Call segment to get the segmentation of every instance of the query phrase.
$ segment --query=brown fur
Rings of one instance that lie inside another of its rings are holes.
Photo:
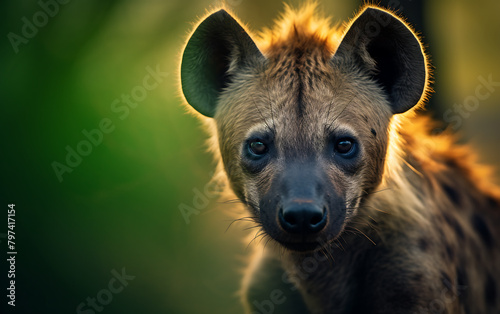
[[[380,87],[353,67],[350,59],[341,57],[332,65],[330,61],[351,23],[339,29],[329,27],[327,20],[314,16],[314,5],[308,5],[298,11],[287,8],[286,13],[273,29],[262,32],[257,44],[267,61],[265,65],[238,69],[238,63],[231,63],[228,69],[233,78],[219,95],[215,115],[206,121],[211,130],[213,150],[219,161],[219,179],[228,183],[236,195],[246,206],[257,224],[261,223],[260,197],[269,192],[276,177],[287,170],[290,160],[304,164],[310,156],[320,156],[326,149],[328,134],[345,130],[354,134],[362,144],[361,160],[355,171],[348,174],[338,167],[321,164],[335,191],[348,196],[346,216],[341,235],[333,239],[322,238],[326,243],[317,251],[299,253],[283,249],[273,239],[274,235],[260,229],[254,237],[263,235],[271,240],[263,253],[261,247],[245,278],[244,289],[248,306],[261,302],[258,290],[270,291],[270,287],[259,287],[258,277],[267,284],[275,282],[281,291],[298,289],[309,310],[315,313],[500,313],[500,240],[500,190],[491,183],[489,169],[478,165],[471,148],[455,144],[455,137],[447,132],[431,136],[434,121],[416,112],[427,97],[429,74],[427,69],[425,87],[418,105],[402,114],[393,114]],[[279,156],[254,175],[242,167],[241,149],[246,138],[257,131],[272,133]],[[264,274],[267,261],[280,261],[276,276]],[[369,65],[376,72],[376,64]]]

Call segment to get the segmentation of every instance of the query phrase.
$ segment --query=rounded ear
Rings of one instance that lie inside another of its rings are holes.
[[[426,60],[421,43],[409,27],[400,19],[391,13],[375,7],[368,7],[353,20],[335,54],[334,58],[338,56],[352,60],[364,69],[366,69],[381,86],[387,94],[393,113],[401,113],[407,111],[418,103],[425,91],[428,72]]]
[[[231,78],[231,74],[251,64],[264,60],[264,57],[251,38],[235,19],[224,10],[220,10],[207,17],[196,29],[190,38],[183,53],[181,67],[181,78],[182,90],[187,101],[195,110],[208,117],[213,117],[215,113],[219,94],[228,84]]]

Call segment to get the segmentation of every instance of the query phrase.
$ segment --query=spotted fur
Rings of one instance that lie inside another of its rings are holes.
[[[274,28],[265,30],[254,40],[239,22],[223,10],[211,14],[198,25],[187,43],[181,66],[181,85],[187,101],[207,124],[212,135],[213,150],[219,162],[218,180],[225,182],[246,207],[254,223],[260,227],[254,237],[264,238],[244,278],[243,299],[250,313],[500,313],[500,211],[500,191],[491,182],[489,168],[477,164],[474,151],[469,147],[456,144],[455,136],[447,132],[432,134],[436,124],[418,111],[426,100],[429,90],[429,67],[420,41],[401,17],[373,5],[363,8],[352,21],[338,28],[330,27],[328,20],[315,15],[315,5],[308,4],[298,10],[288,8]],[[285,175],[293,177],[300,193],[309,185],[322,182],[317,189],[328,215],[325,229],[313,235],[304,232],[301,239],[286,233],[277,221],[286,201]],[[359,153],[352,162],[331,154],[331,141],[345,133],[357,140]],[[266,143],[270,157],[256,161],[245,155],[247,142],[253,138]],[[301,244],[315,245],[305,250]]]

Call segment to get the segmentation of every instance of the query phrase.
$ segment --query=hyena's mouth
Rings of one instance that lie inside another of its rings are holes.
[[[291,251],[301,253],[307,253],[325,249],[331,246],[340,236],[342,234],[343,228],[337,234],[333,234],[326,232],[320,235],[313,239],[305,239],[302,241],[295,239],[287,238],[289,239],[276,238],[272,237],[277,243],[285,249]]]
[[[296,201],[281,206],[274,210],[261,210],[261,221],[265,232],[276,242],[286,249],[291,251],[302,252],[308,252],[318,250],[326,246],[339,237],[342,232],[345,221],[346,208],[331,208],[334,206],[319,206],[322,202],[301,199],[300,202]]]
[[[338,238],[342,232],[342,230],[336,234],[331,234],[330,232],[326,232],[320,235],[316,235],[316,237],[312,239],[308,239],[308,237],[303,240],[293,239],[285,236],[286,240],[279,236],[273,239],[278,243],[284,248],[291,251],[300,252],[304,253],[309,252],[320,250],[328,246]]]
[[[324,246],[319,242],[314,242],[294,243],[290,242],[286,243],[279,242],[283,247],[291,251],[300,252],[306,253],[309,252],[315,251],[322,248]]]

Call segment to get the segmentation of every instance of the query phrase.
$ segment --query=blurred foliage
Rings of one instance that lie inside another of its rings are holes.
[[[177,207],[181,204],[193,207],[198,190],[202,191],[209,180],[214,166],[204,144],[206,137],[195,118],[185,113],[178,90],[177,73],[179,57],[186,37],[195,22],[217,1],[148,1],[130,0],[100,1],[68,1],[25,43],[19,45],[17,54],[9,41],[8,33],[22,34],[23,16],[30,20],[42,9],[36,1],[9,1],[0,3],[0,23],[4,36],[0,44],[0,82],[2,154],[2,205],[16,203],[17,299],[15,311],[10,307],[8,313],[75,313],[78,305],[107,288],[114,268],[118,271],[125,267],[126,273],[135,277],[102,311],[109,313],[241,313],[241,307],[236,294],[247,254],[241,231],[237,224],[225,232],[231,219],[223,210],[230,211],[232,206],[218,204],[213,198],[187,225]],[[445,96],[441,98],[443,111],[473,94],[480,75],[500,81],[500,66],[498,62],[500,21],[496,16],[500,9],[500,2],[481,0],[474,2],[448,0],[428,4],[425,24],[439,64],[435,64]],[[496,162],[498,154],[500,87],[472,113],[460,130],[485,152],[484,160]],[[71,173],[64,173],[59,183],[52,166],[53,161],[65,163],[68,145],[74,149],[86,138],[82,131],[96,129],[103,118],[111,119],[114,127]],[[254,30],[270,25],[283,6],[280,2],[233,0],[226,5]],[[122,120],[119,113],[113,111],[112,103],[142,85],[148,68],[157,68],[169,74]],[[320,1],[322,10],[339,22],[350,18],[355,8],[351,2]],[[1,285],[6,288],[5,242],[2,238]],[[7,299],[3,298],[0,308],[4,308]],[[289,1],[296,6],[301,1]]]

